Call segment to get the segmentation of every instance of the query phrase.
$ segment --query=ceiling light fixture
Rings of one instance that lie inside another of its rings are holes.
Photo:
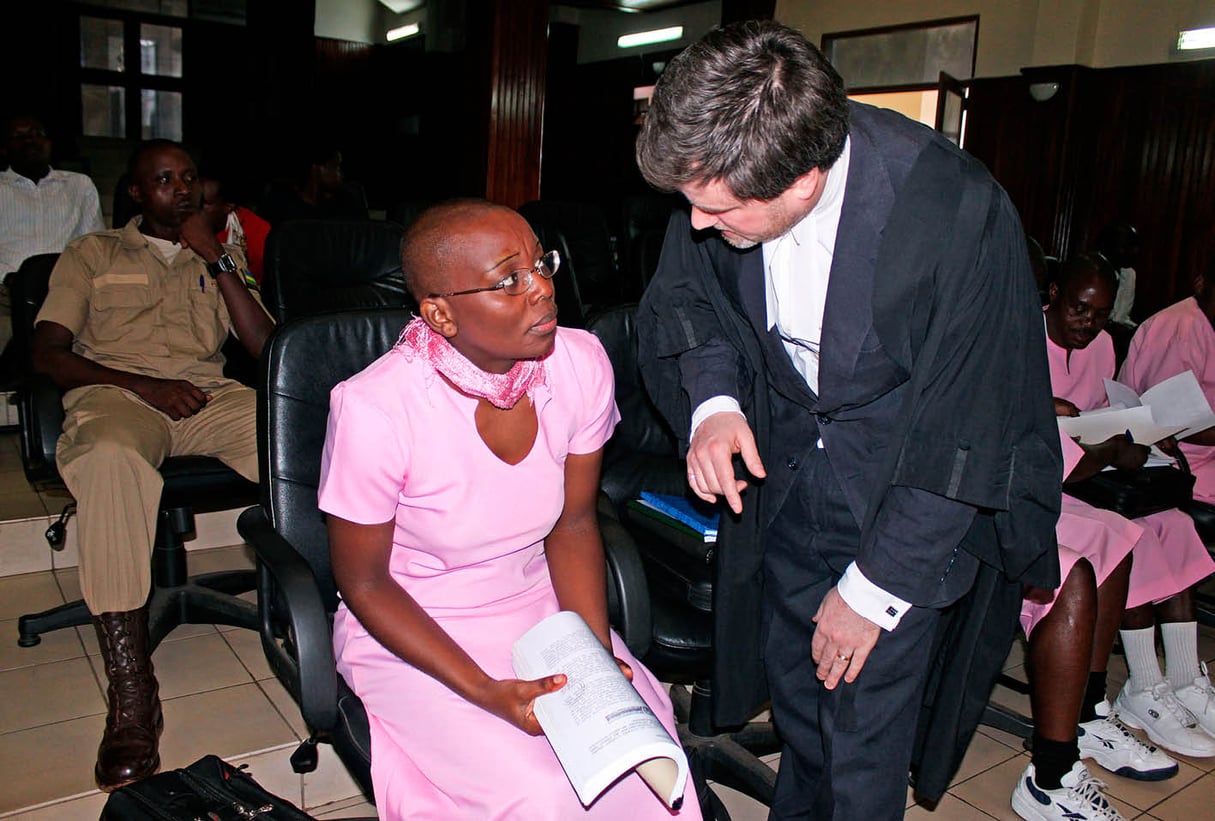
[[[420,33],[420,24],[416,23],[412,23],[404,26],[391,29],[386,32],[386,41],[392,42],[414,36]]]
[[[630,48],[681,39],[684,30],[682,26],[675,26],[666,28],[646,31],[620,36],[617,42],[618,48]]]
[[[1179,34],[1176,47],[1178,51],[1206,49],[1215,48],[1215,27],[1206,27],[1181,31]]]

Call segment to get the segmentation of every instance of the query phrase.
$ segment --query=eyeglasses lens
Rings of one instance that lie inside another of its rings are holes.
[[[508,295],[515,296],[523,294],[529,291],[537,274],[545,279],[551,279],[560,265],[560,257],[558,251],[550,251],[542,256],[531,269],[520,269],[510,285],[505,286],[503,290]]]

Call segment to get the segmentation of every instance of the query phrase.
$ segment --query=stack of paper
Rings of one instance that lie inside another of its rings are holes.
[[[1127,386],[1109,379],[1104,380],[1110,407],[1081,413],[1079,417],[1058,417],[1059,428],[1068,436],[1079,439],[1082,444],[1099,444],[1116,435],[1129,433],[1133,441],[1143,444],[1153,444],[1169,436],[1186,437],[1215,425],[1215,415],[1193,373],[1187,370],[1156,385],[1140,396]]]

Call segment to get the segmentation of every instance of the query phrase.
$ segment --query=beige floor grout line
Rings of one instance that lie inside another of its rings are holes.
[[[0,819],[12,817],[48,808],[100,794],[100,790],[95,789],[60,798],[54,799],[34,805],[7,811],[0,814]]]

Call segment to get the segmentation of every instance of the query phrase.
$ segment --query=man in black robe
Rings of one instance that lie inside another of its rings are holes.
[[[1037,301],[1018,217],[1007,197],[982,166],[931,131],[898,115],[847,102],[839,74],[799,33],[774,23],[742,23],[715,30],[671,62],[656,88],[638,142],[638,164],[652,186],[683,193],[692,209],[672,217],[657,274],[638,312],[642,371],[655,402],[687,445],[688,485],[703,500],[724,499],[734,515],[723,522],[715,587],[715,719],[724,725],[744,720],[770,690],[775,719],[785,742],[772,818],[901,818],[918,711],[928,683],[963,676],[975,694],[950,732],[963,748],[1015,632],[1021,582],[1058,586],[1054,534],[1061,468]],[[981,616],[950,637],[940,630],[961,601]],[[963,671],[929,663],[939,646],[966,660]],[[951,748],[924,755],[955,765],[959,753]]]

